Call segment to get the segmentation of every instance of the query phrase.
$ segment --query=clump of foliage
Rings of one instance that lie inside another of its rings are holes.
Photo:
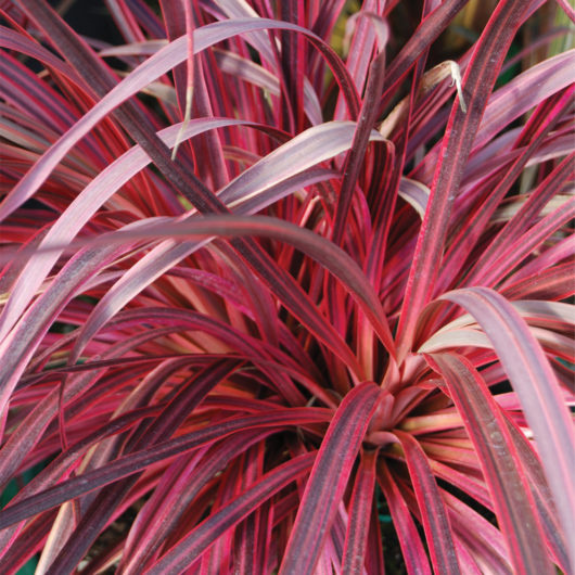
[[[516,54],[524,69],[502,82],[508,52],[529,18],[557,9],[574,16],[566,1],[500,0],[458,61],[432,61],[441,37],[465,8],[466,0],[410,2],[366,0],[356,12],[343,0],[160,0],[157,11],[141,0],[107,0],[110,16],[125,42],[116,46],[76,34],[45,0],[2,2],[0,37],[1,266],[0,285],[0,487],[22,477],[32,466],[44,465],[0,513],[0,573],[11,574],[40,552],[37,573],[179,574],[183,573],[378,574],[396,566],[387,554],[392,531],[408,573],[573,573],[574,436],[569,406],[573,404],[573,236],[573,83],[575,50],[552,50],[566,30],[552,27]]]

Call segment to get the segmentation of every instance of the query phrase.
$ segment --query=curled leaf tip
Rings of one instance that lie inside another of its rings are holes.
[[[184,119],[179,130],[177,135],[175,144],[172,153],[171,158],[174,162],[180,144],[183,138],[183,136],[190,121],[191,116],[191,112],[193,92],[193,87],[189,86],[186,92],[186,106]]]
[[[465,113],[467,112],[467,107],[464,98],[463,94],[461,77],[459,65],[453,61],[449,61],[450,72],[452,79],[452,83],[451,85],[455,84],[459,99],[459,103],[462,111]]]

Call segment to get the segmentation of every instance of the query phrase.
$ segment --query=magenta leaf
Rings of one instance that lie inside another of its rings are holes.
[[[89,3],[17,0],[0,3],[0,544],[0,573],[16,574],[39,554],[38,573],[251,573],[335,575],[343,573],[493,573],[573,571],[573,424],[573,228],[573,69],[575,53],[569,46],[566,3],[543,0],[498,0],[490,10],[468,0],[383,1],[107,0],[103,11]],[[87,34],[78,32],[77,15],[90,19]]]
[[[268,415],[262,414],[240,418],[215,425],[207,429],[178,437],[124,456],[100,469],[95,470],[45,490],[1,511],[0,512],[0,529],[23,520],[45,510],[138,472],[155,463],[206,445],[243,429],[255,429],[261,427],[282,428],[286,426],[326,421],[328,417],[326,410],[318,409],[313,411],[302,409],[277,410]]]
[[[201,219],[194,219],[189,222],[173,223],[167,226],[152,224],[146,231],[118,232],[111,236],[104,235],[96,240],[91,240],[87,243],[113,244],[142,239],[155,239],[160,237],[179,238],[187,238],[217,235],[226,236],[263,235],[288,242],[304,252],[324,266],[338,278],[361,305],[364,312],[370,320],[387,349],[393,352],[393,343],[391,334],[387,325],[384,321],[384,313],[377,298],[359,267],[348,255],[332,243],[317,235],[283,221],[262,216],[254,216],[249,218],[236,216],[207,216]],[[63,246],[47,247],[49,251],[62,249]]]
[[[400,489],[385,465],[381,465],[378,470],[378,481],[386,497],[389,507],[397,532],[404,559],[409,573],[420,573],[424,575],[431,575],[432,571],[430,566],[428,557],[412,515]]]
[[[366,383],[354,389],[347,395],[334,416],[317,456],[309,478],[281,566],[280,573],[290,573],[313,574],[337,511],[337,507],[342,497],[362,440],[377,405],[378,389],[372,384]]]
[[[453,536],[453,532],[443,500],[425,453],[421,446],[410,434],[395,431],[404,451],[420,513],[428,544],[434,570],[439,573],[460,573],[460,568]]]
[[[424,306],[430,301],[438,271],[437,264],[442,254],[453,202],[458,191],[464,165],[472,148],[474,138],[487,104],[488,98],[508,48],[524,16],[525,6],[523,0],[512,0],[499,3],[475,49],[471,62],[463,78],[463,89],[467,102],[467,111],[463,112],[457,104],[453,106],[442,147],[441,158],[437,165],[431,192],[414,256],[398,329],[398,336],[401,358],[410,349],[417,319]]]
[[[372,512],[376,475],[375,466],[377,459],[377,451],[365,451],[361,451],[361,459],[350,505],[350,513],[349,517],[342,563],[342,570],[346,573],[359,574],[363,572]]]
[[[524,472],[500,410],[480,375],[466,359],[452,354],[437,354],[429,356],[428,360],[433,368],[444,376],[451,396],[463,417],[466,428],[479,454],[485,477],[492,493],[499,524],[506,537],[512,561],[516,572],[523,572],[535,567],[542,573],[553,573],[554,569],[548,558],[538,518],[534,513],[535,506],[528,487],[528,478]]]
[[[241,520],[252,511],[255,506],[259,505],[280,490],[285,486],[308,472],[316,457],[316,453],[308,453],[288,461],[262,477],[254,486],[247,490],[231,503],[202,523],[168,553],[151,567],[144,572],[148,575],[172,574],[176,575],[189,566],[221,535],[222,531],[228,529]]]
[[[527,420],[534,433],[536,443],[558,511],[564,532],[569,533],[573,517],[570,510],[575,509],[575,491],[572,486],[571,472],[575,450],[575,436],[569,414],[562,399],[557,379],[538,343],[523,320],[507,301],[500,295],[486,288],[471,288],[446,294],[441,298],[455,302],[471,313],[490,339],[520,399]]]

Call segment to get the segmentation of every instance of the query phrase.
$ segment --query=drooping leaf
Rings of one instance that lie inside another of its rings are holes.
[[[575,449],[575,438],[569,414],[562,399],[557,379],[542,350],[524,322],[503,297],[489,289],[476,287],[448,293],[441,297],[461,305],[472,314],[491,340],[515,390],[519,397],[527,420],[534,434],[536,443],[559,514],[564,532],[569,533],[572,520],[571,510],[575,508],[575,494],[570,477]]]
[[[468,432],[479,454],[479,460],[482,464],[485,477],[490,487],[497,512],[498,522],[505,536],[516,572],[527,571],[535,567],[540,573],[553,573],[554,569],[547,555],[544,540],[527,483],[527,479],[514,448],[503,417],[497,405],[480,375],[466,359],[453,354],[434,354],[428,358],[431,366],[442,374],[447,384],[451,396],[462,416]]]

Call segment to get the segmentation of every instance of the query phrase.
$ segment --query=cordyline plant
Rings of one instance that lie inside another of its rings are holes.
[[[575,493],[572,483],[575,445],[571,416],[574,242],[569,225],[575,211],[572,189],[574,158],[573,114],[575,50],[551,50],[566,34],[560,27],[541,33],[535,43],[518,43],[522,71],[501,82],[507,56],[528,19],[573,12],[565,1],[499,0],[471,47],[456,61],[438,61],[440,37],[467,8],[465,0],[427,0],[421,3],[367,0],[353,11],[345,0],[159,0],[106,0],[110,16],[125,42],[115,46],[77,34],[45,0],[1,2],[0,148],[2,156],[0,316],[0,487],[19,484],[19,491],[0,513],[0,574],[14,573],[39,553],[36,573],[206,574],[457,573],[573,573]],[[33,467],[37,474],[24,486],[24,475]]]

